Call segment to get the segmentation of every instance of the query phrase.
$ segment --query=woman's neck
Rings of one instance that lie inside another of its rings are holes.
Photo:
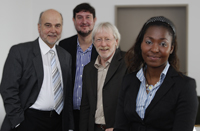
[[[145,75],[146,80],[148,85],[155,85],[160,79],[160,75],[162,72],[164,68],[152,68],[147,66],[147,67],[144,73]]]

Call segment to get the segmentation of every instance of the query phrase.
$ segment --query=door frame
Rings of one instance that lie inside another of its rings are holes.
[[[186,43],[185,47],[186,45],[185,49],[186,47],[185,54],[186,52],[185,62],[186,66],[185,64],[185,71],[187,72],[182,72],[187,75],[188,73],[188,20],[189,22],[188,17],[188,4],[168,4],[166,5],[116,5],[115,8],[115,24],[117,28],[118,26],[118,22],[117,24],[118,16],[118,10],[120,9],[124,9],[122,8],[126,9],[133,8],[131,9],[138,8],[149,8],[156,7],[154,8],[158,7],[156,8],[164,7],[168,8],[169,7],[184,7],[186,12],[186,22],[185,20],[186,24],[186,28],[185,26],[186,32],[185,31],[186,35],[186,36],[185,40],[186,38],[185,45]]]

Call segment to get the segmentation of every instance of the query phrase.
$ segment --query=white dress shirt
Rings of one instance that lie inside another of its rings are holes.
[[[60,64],[58,59],[57,52],[55,46],[52,48],[51,48],[45,43],[44,42],[40,37],[39,39],[39,45],[41,52],[42,59],[43,63],[43,72],[44,74],[42,86],[39,94],[37,99],[33,105],[29,108],[33,108],[38,110],[49,111],[54,109],[54,100],[53,85],[52,80],[50,60],[51,55],[49,51],[49,50],[53,50],[55,52],[56,56],[56,61],[58,69],[61,75],[61,83],[63,88],[63,85],[62,74]]]

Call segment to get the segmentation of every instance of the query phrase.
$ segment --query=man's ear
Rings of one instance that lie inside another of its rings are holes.
[[[118,46],[119,43],[117,38],[116,43],[116,48],[117,50]]]
[[[73,22],[75,22],[75,20],[76,19],[72,18]]]
[[[40,32],[41,25],[38,23],[38,32]]]
[[[96,22],[97,18],[95,16],[94,20],[94,24]]]

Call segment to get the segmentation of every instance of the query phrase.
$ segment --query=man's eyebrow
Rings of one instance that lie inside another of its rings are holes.
[[[52,23],[47,23],[49,22],[45,23],[46,26],[46,24],[50,24]]]

